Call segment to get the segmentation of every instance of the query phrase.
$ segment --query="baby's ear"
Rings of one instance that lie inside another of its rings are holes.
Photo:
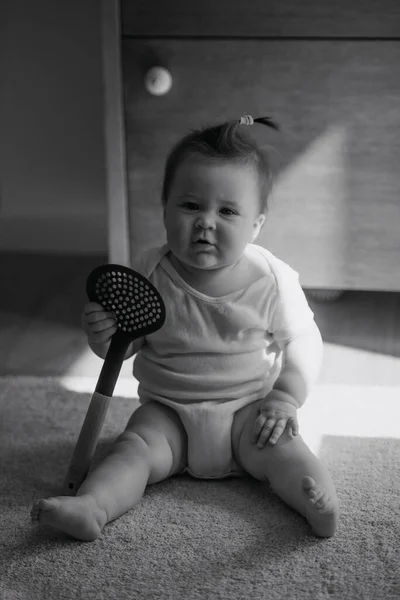
[[[266,217],[265,213],[260,213],[256,220],[254,221],[252,234],[251,243],[254,242],[258,235],[265,221]]]

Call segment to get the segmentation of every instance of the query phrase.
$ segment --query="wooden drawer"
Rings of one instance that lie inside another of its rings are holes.
[[[123,66],[126,154],[129,196],[129,226],[132,243],[132,255],[164,239],[161,204],[161,186],[165,159],[173,143],[191,128],[237,118],[244,114],[270,115],[282,125],[282,133],[277,133],[255,125],[251,130],[263,147],[272,146],[271,157],[276,179],[268,221],[257,241],[299,270],[303,287],[400,290],[400,145],[398,134],[400,127],[400,41],[297,40],[239,39],[199,40],[194,39],[148,40],[123,39]],[[148,67],[159,64],[169,68],[174,84],[166,96],[151,96],[144,88],[143,79]]]
[[[226,0],[216,0],[210,1],[186,0],[182,3],[175,0],[149,0],[145,2],[129,0],[124,0],[121,7],[123,30],[125,36],[177,37],[181,36],[200,37],[226,36],[233,37],[337,37],[368,37],[379,38],[400,36],[400,3],[396,0],[248,0],[244,1]]]

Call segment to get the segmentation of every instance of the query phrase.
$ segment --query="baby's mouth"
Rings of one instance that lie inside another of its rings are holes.
[[[203,246],[209,245],[213,245],[210,241],[205,238],[196,238],[193,243],[196,244],[205,245]]]
[[[203,239],[198,239],[194,241],[193,240],[192,247],[196,253],[201,252],[205,253],[211,251],[215,248],[214,244],[213,244],[207,240]]]

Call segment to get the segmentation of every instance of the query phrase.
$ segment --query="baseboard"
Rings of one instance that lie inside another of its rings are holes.
[[[0,251],[65,253],[70,254],[107,254],[108,248],[107,217],[102,214],[85,214],[68,216],[10,217],[5,216],[0,218]]]

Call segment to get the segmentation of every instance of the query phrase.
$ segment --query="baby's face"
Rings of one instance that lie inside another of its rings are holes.
[[[240,259],[246,246],[256,238],[265,218],[259,211],[259,189],[257,175],[254,167],[241,165],[233,163],[215,162],[205,158],[194,158],[178,167],[164,211],[164,219],[169,247],[174,255],[184,266],[192,271],[216,269],[233,265]]]

